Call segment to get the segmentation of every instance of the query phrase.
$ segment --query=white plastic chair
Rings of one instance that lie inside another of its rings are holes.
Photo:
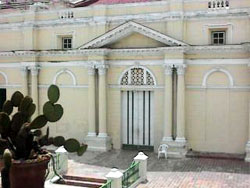
[[[165,144],[163,144],[159,146],[158,151],[158,160],[162,154],[163,154],[166,159],[167,157],[167,151],[169,146]]]

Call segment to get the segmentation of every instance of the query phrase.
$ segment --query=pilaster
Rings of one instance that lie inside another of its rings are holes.
[[[89,110],[89,132],[85,140],[87,142],[88,146],[88,150],[97,151],[107,151],[111,149],[111,138],[108,136],[107,131],[107,89],[106,78],[107,70],[108,66],[105,63],[104,57],[98,57],[100,56],[96,57],[89,57],[90,62],[91,60],[89,71],[88,69],[89,77],[89,85],[90,83],[89,92],[89,103],[90,101]],[[95,129],[95,123],[96,125],[95,118],[96,120],[95,109],[96,100],[95,95],[95,85],[94,87],[95,78],[94,76],[97,68],[98,72],[98,117],[99,123],[98,125],[99,129],[97,137],[96,135],[97,131]]]
[[[250,97],[249,99],[249,120],[248,135],[248,141],[246,145],[246,155],[245,160],[246,162],[250,162]]]
[[[32,66],[28,68],[31,70],[32,82],[31,90],[31,94],[33,101],[33,102],[36,106],[36,110],[34,114],[33,113],[33,117],[37,117],[39,114],[39,106],[38,85],[38,80],[39,70],[39,66]]]
[[[20,69],[22,76],[22,92],[24,96],[27,96],[28,94],[28,68],[25,66],[21,66],[21,69]]]
[[[163,133],[163,137],[162,142],[167,144],[167,142],[172,141],[173,141],[172,132],[172,94],[172,81],[173,65],[164,65],[165,71],[164,69],[165,76],[165,80],[164,99],[164,123],[163,128],[164,132]]]
[[[96,105],[96,101],[95,95],[96,97],[95,90],[95,72],[96,72],[94,67],[92,66],[88,68],[88,86],[89,84],[88,91],[88,135],[86,136],[96,136],[96,111],[95,109]]]

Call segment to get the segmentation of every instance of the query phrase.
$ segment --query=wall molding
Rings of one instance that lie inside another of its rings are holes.
[[[5,81],[5,85],[8,85],[8,77],[6,73],[1,71],[0,70],[0,75],[2,75]]]
[[[99,55],[103,56],[108,55],[125,55],[123,56],[132,55],[147,55],[151,56],[154,55],[158,55],[162,56],[166,54],[169,54],[178,52],[187,54],[200,53],[214,53],[221,54],[221,50],[224,53],[248,52],[250,47],[249,46],[241,45],[228,45],[218,46],[209,45],[205,46],[181,46],[175,47],[177,46],[171,47],[172,46],[166,47],[151,48],[119,49],[114,49],[100,48],[94,49],[72,50],[62,51],[56,50],[52,51],[18,51],[0,52],[0,57],[5,57],[3,58],[12,57],[32,57],[36,58],[41,57],[54,57],[83,56],[83,55],[87,57],[93,55]]]
[[[55,75],[53,79],[53,82],[51,83],[56,84],[58,77],[62,74],[69,74],[71,76],[72,80],[72,85],[75,86],[77,85],[77,80],[75,74],[71,71],[67,69],[63,69],[63,70],[58,71]]]
[[[57,15],[62,9],[54,11],[55,15],[55,19],[53,20],[30,21],[26,21],[18,23],[0,24],[0,31],[9,30],[9,29],[13,30],[19,30],[25,27],[33,27],[36,29],[47,27],[67,27],[70,25],[79,26],[88,25],[104,25],[112,23],[120,24],[130,20],[134,20],[146,22],[151,23],[149,22],[153,22],[160,21],[158,22],[173,20],[181,20],[200,19],[198,20],[207,19],[216,19],[221,18],[219,19],[238,17],[243,17],[248,18],[250,13],[249,12],[249,8],[241,8],[237,9],[233,9],[216,11],[204,10],[185,12],[184,13],[180,11],[176,12],[169,12],[151,13],[137,14],[133,14],[110,16],[94,16],[96,17],[91,16],[83,18],[65,19],[59,19]],[[49,14],[53,13],[53,11],[44,11],[37,14]],[[80,10],[73,9],[72,11],[76,12]],[[16,16],[24,16],[21,14],[16,14]],[[126,6],[126,4],[123,4],[122,7]],[[12,16],[10,13],[7,17]],[[155,5],[151,1],[151,5]],[[72,10],[70,9],[64,9],[67,10]],[[113,5],[116,6],[118,5]],[[32,13],[27,13],[30,14]]]
[[[209,87],[207,85],[207,81],[208,77],[214,73],[215,72],[221,72],[227,75],[229,81],[230,87],[231,88],[235,87],[234,86],[234,79],[232,75],[229,71],[225,69],[220,67],[215,67],[217,68],[214,68],[206,72],[203,78],[202,85],[205,88]]]
[[[204,90],[204,91],[208,89],[223,90],[231,90],[235,91],[233,90],[246,91],[250,91],[250,85],[242,86],[232,86],[234,87],[226,86],[219,86],[213,85],[215,86],[209,86],[205,87],[201,85],[191,85],[187,84],[186,87],[186,89],[195,90]]]

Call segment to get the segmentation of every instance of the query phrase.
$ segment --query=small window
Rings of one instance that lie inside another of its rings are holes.
[[[212,34],[212,38],[211,36],[212,42],[212,44],[215,45],[224,45],[226,42],[226,32],[224,31],[213,31]]]
[[[62,48],[66,50],[68,49],[72,49],[72,38],[70,37],[63,37],[62,40]]]

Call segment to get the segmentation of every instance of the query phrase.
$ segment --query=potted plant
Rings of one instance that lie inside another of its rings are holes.
[[[63,108],[60,104],[56,104],[60,96],[59,88],[55,85],[51,85],[48,90],[48,97],[49,101],[46,102],[43,107],[43,114],[35,118],[30,123],[30,117],[34,114],[36,107],[31,97],[27,96],[25,98],[21,92],[17,91],[12,95],[11,100],[5,101],[2,112],[0,112],[0,132],[1,136],[0,143],[0,152],[4,152],[3,157],[4,163],[4,167],[1,172],[2,176],[2,184],[3,188],[40,188],[44,187],[45,175],[51,156],[47,151],[41,148],[43,145],[52,144],[54,139],[54,145],[64,145],[66,149],[72,152],[78,152],[78,155],[82,155],[86,149],[85,145],[80,146],[79,142],[74,139],[69,139],[65,141],[64,137],[48,138],[49,130],[47,127],[47,134],[41,137],[41,129],[49,122],[55,122],[61,119],[63,112]],[[16,113],[10,118],[11,114],[15,109]]]

